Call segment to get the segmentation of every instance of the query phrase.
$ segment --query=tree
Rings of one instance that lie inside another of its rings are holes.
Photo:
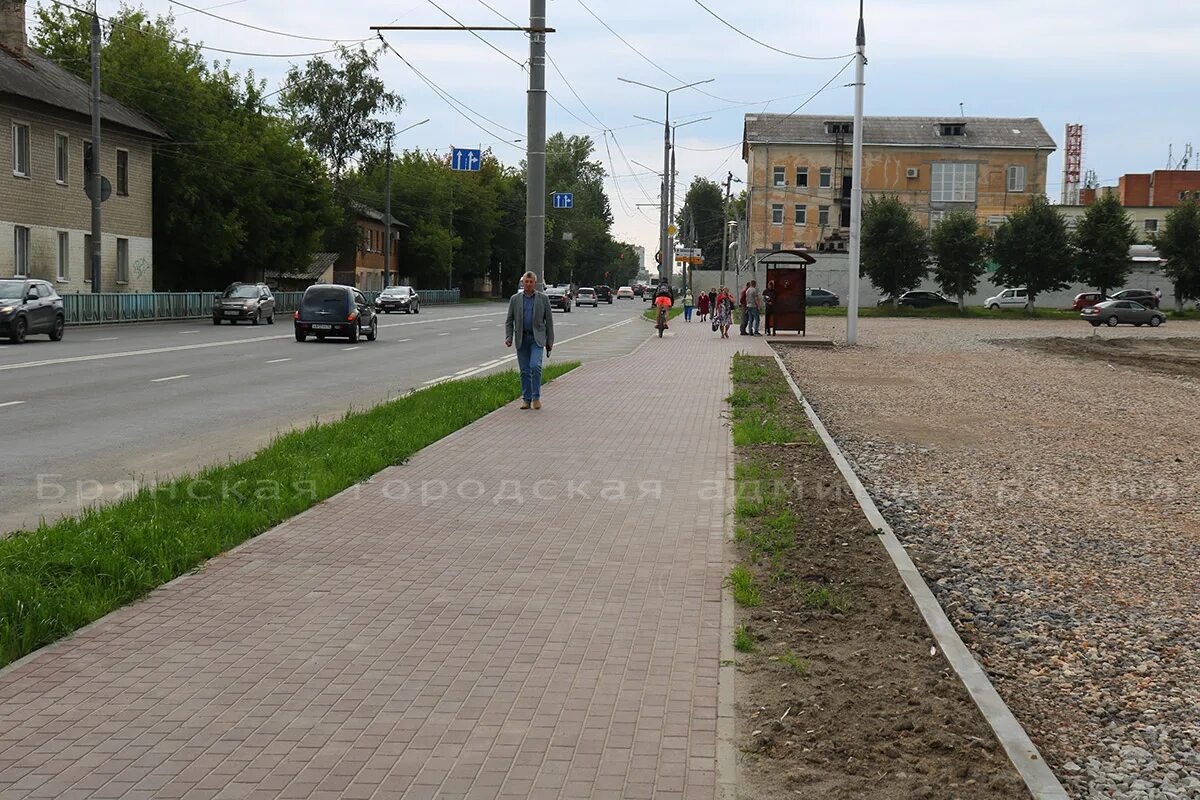
[[[1137,239],[1129,218],[1116,194],[1107,193],[1088,206],[1079,221],[1072,237],[1076,258],[1076,275],[1077,279],[1097,289],[1104,297],[1109,290],[1123,285],[1132,268],[1129,251]]]
[[[890,297],[894,308],[900,294],[918,285],[928,272],[929,244],[926,233],[915,220],[905,205],[895,196],[871,197],[864,210],[862,225],[862,254],[861,259],[863,270],[877,289]]]
[[[357,48],[341,47],[337,53],[342,66],[335,66],[320,56],[310,59],[302,69],[292,66],[287,75],[285,86],[279,97],[279,106],[290,118],[298,136],[329,165],[335,182],[339,182],[351,159],[369,157],[377,153],[394,130],[393,123],[377,118],[381,114],[400,111],[404,100],[397,94],[386,91],[384,83],[377,75],[377,54],[369,52],[361,45]]]
[[[721,256],[723,228],[725,222],[724,193],[723,187],[704,177],[695,177],[686,194],[683,204],[676,216],[676,223],[680,231],[691,234],[684,242],[689,246],[700,247],[705,261],[705,266],[709,268],[719,265]]]
[[[947,215],[935,225],[931,234],[931,247],[935,263],[933,270],[934,277],[942,291],[957,298],[960,311],[965,311],[965,296],[975,292],[979,279],[986,271],[989,240],[984,234],[974,214],[964,209]]]
[[[1166,217],[1164,229],[1152,238],[1153,243],[1166,262],[1163,272],[1173,282],[1176,311],[1182,312],[1185,299],[1200,299],[1200,204],[1193,200],[1189,200],[1169,212]]]
[[[1043,292],[1058,291],[1068,287],[1074,271],[1073,253],[1065,222],[1060,214],[1042,196],[1035,196],[1029,204],[1013,212],[996,233],[993,248],[994,257],[998,265],[994,280],[1000,285],[1011,287],[1026,287],[1028,296],[1028,312],[1034,313],[1036,297]]]

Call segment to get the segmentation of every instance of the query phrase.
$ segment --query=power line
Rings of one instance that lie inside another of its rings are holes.
[[[519,67],[523,71],[528,71],[524,63],[517,60],[484,38],[477,32],[472,30],[461,21],[436,3],[435,0],[427,0],[428,3],[457,24],[467,29],[474,37],[505,58]]]
[[[341,42],[354,42],[359,43],[364,42],[368,39],[353,40],[348,38],[338,38],[316,37],[290,33],[263,27],[232,19],[212,13],[208,10],[195,7],[178,0],[168,0],[168,2],[221,21],[254,30],[280,36],[308,41],[336,43]]]
[[[813,56],[795,53],[778,48],[760,40],[743,31],[715,13],[712,9],[700,0],[692,0],[717,20],[735,32],[758,45],[781,54],[800,59],[820,61],[821,60],[838,60],[855,56],[854,52],[835,56]]]

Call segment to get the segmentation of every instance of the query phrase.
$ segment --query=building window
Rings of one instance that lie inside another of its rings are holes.
[[[825,124],[826,134],[844,134],[848,135],[853,133],[853,121],[827,121]]]
[[[947,162],[934,162],[931,169],[931,202],[974,202],[976,198],[976,181],[977,165],[973,163]]]
[[[780,251],[782,248],[782,242],[773,242],[770,248],[774,251]]]
[[[800,204],[794,205],[794,223],[797,225],[807,225],[807,214],[806,205]]]
[[[820,205],[818,208],[818,224],[823,227],[829,225],[829,218],[830,206],[826,205]]]
[[[116,281],[119,283],[128,283],[129,277],[129,239],[119,238],[116,240],[117,248]]]
[[[57,281],[69,281],[69,260],[70,256],[69,241],[69,233],[61,230],[57,235],[58,250],[57,257]]]
[[[943,123],[939,125],[939,133],[943,136],[965,136],[965,124],[961,123]]]
[[[93,254],[93,237],[89,234],[85,234],[84,239],[83,277],[84,282],[91,282]]]
[[[831,188],[832,178],[832,168],[828,167],[821,167],[819,171],[819,188],[826,189]]]
[[[1010,165],[1007,169],[1006,191],[1011,192],[1024,192],[1026,184],[1026,168],[1022,165]]]
[[[1156,232],[1158,228],[1158,219],[1145,219],[1144,222],[1144,230],[1147,232]]]
[[[24,277],[29,274],[30,256],[30,238],[31,232],[30,228],[22,226],[14,226],[14,277]]]
[[[129,155],[128,151],[118,149],[116,152],[116,188],[115,190],[118,195],[125,196],[129,195]]]
[[[57,183],[65,185],[68,183],[69,173],[69,137],[64,134],[56,134],[55,139],[55,174]]]
[[[809,183],[809,167],[798,167],[796,170],[796,187],[808,187]]]
[[[786,186],[786,168],[783,166],[775,166],[773,169],[773,182],[774,186]]]
[[[13,122],[12,127],[13,175],[23,177],[30,177],[30,127],[26,124]]]
[[[781,204],[773,204],[771,210],[771,220],[773,225],[782,225],[783,223],[784,206]]]

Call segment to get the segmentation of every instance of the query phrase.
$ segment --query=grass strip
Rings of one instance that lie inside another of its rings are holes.
[[[643,312],[643,317],[652,322],[657,322],[657,309],[652,308]],[[674,306],[669,310],[668,321],[684,313],[681,306]]]
[[[990,309],[969,305],[965,311],[960,311],[956,306],[923,308],[901,307],[895,309],[889,306],[860,307],[859,317],[936,318],[961,319],[988,319],[1043,320],[1065,319],[1080,320],[1079,312],[1065,309],[1045,308],[1036,308],[1032,315],[1021,309]],[[845,317],[847,312],[845,306],[833,307],[811,307],[806,309],[806,315],[814,317]],[[1181,314],[1171,309],[1162,309],[1168,320],[1200,320],[1200,311],[1186,310]]]
[[[728,581],[735,601],[740,605],[752,607],[761,605],[761,597],[757,588],[754,583],[753,577],[749,570],[743,565],[733,567],[728,577]]]
[[[342,419],[282,434],[256,455],[146,488],[125,499],[0,540],[0,666],[6,665],[130,603],[212,558],[388,467],[402,463],[423,448],[507,404],[519,395],[519,375],[509,372],[440,384],[363,411],[349,411]],[[551,380],[578,366],[577,361],[546,366],[543,379]]]

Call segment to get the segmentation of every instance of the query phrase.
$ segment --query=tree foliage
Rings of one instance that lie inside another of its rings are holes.
[[[932,254],[935,262],[933,269],[934,277],[942,291],[957,298],[960,310],[965,310],[965,296],[975,292],[980,277],[985,273],[990,242],[983,232],[975,215],[967,210],[953,212],[942,219],[935,225],[930,237]]]
[[[1082,282],[1094,287],[1105,296],[1111,288],[1122,286],[1133,268],[1129,251],[1137,238],[1130,221],[1117,195],[1106,193],[1090,205],[1079,220],[1072,237],[1076,260],[1076,278]]]
[[[705,260],[704,267],[710,269],[719,267],[721,259],[723,230],[725,220],[724,197],[723,187],[704,177],[695,177],[686,194],[683,204],[677,213],[676,224],[683,235],[682,240],[685,246],[700,247]]]
[[[861,262],[863,270],[876,288],[891,298],[894,305],[900,294],[918,285],[928,272],[929,244],[927,233],[915,220],[907,207],[896,196],[879,196],[871,198],[864,208],[862,224],[862,245]]]
[[[1060,214],[1042,197],[1036,195],[1029,204],[1013,212],[996,233],[993,250],[998,267],[994,279],[997,284],[1012,287],[1026,287],[1028,292],[1028,311],[1033,312],[1037,295],[1045,292],[1058,291],[1068,287],[1074,272],[1074,257],[1065,222]]]
[[[1153,243],[1166,261],[1164,272],[1173,283],[1177,310],[1182,310],[1183,301],[1187,299],[1200,299],[1200,205],[1192,199],[1169,211],[1166,217],[1164,229],[1153,237]]]

